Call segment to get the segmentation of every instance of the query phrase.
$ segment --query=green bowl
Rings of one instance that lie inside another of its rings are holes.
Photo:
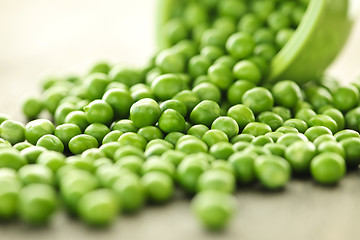
[[[353,24],[353,20],[350,15],[349,10],[349,0],[310,0],[309,5],[302,21],[298,27],[294,35],[290,40],[279,52],[272,61],[270,74],[268,78],[268,82],[275,82],[279,80],[290,79],[295,81],[301,84],[315,79],[322,75],[323,73],[341,51],[347,40]],[[159,0],[158,27],[158,43],[160,48],[165,48],[166,44],[161,35],[161,28],[171,16],[171,10],[181,1],[177,0]]]

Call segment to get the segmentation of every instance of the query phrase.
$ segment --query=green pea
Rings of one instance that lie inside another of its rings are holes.
[[[173,181],[170,176],[164,173],[155,171],[154,172],[150,172],[145,174],[142,178],[141,181],[144,188],[144,191],[147,198],[151,201],[155,203],[163,203],[167,201],[172,197],[174,189],[174,186]]]
[[[317,148],[318,146],[324,142],[332,141],[336,141],[334,137],[335,136],[329,135],[323,135],[318,137],[313,141],[313,142]]]
[[[134,125],[133,121],[127,119],[123,119],[113,124],[111,128],[112,130],[116,130],[120,131],[124,133],[129,132],[137,132],[138,130],[138,128]]]
[[[254,122],[250,122],[252,123],[247,124],[243,130],[242,133],[244,134],[248,134],[252,135],[256,137],[261,135],[265,135],[267,133],[271,132],[271,127],[268,125],[264,123]]]
[[[120,168],[116,165],[104,165],[96,169],[95,175],[101,186],[108,188],[112,188],[113,184],[122,176],[129,174],[134,174],[128,169],[124,168]]]
[[[78,203],[82,196],[88,192],[92,191],[98,187],[98,182],[94,175],[87,171],[79,169],[75,169],[71,168],[68,170],[63,169],[68,166],[63,166],[65,167],[60,168],[57,173],[60,178],[60,193],[63,198],[66,205],[71,211],[76,212],[77,206],[78,208]]]
[[[151,99],[145,98],[147,99],[142,99],[137,102],[133,104],[130,110],[130,118],[133,122],[135,126],[135,127],[139,128],[147,126],[153,126],[158,120],[161,114],[161,111],[159,106],[158,103]]]
[[[293,81],[285,80],[286,81],[281,81],[276,83],[272,88],[272,93],[274,97],[275,101],[276,104],[287,108],[292,109],[295,107],[298,102],[302,100],[302,96],[300,87],[294,82]]]
[[[166,141],[172,144],[172,145],[176,145],[176,144],[180,138],[184,136],[185,135],[184,133],[176,132],[172,132],[168,134],[167,134],[165,138],[163,139]]]
[[[119,169],[124,169],[128,170],[132,172],[140,175],[141,173],[142,166],[144,162],[143,158],[136,155],[128,155],[130,156],[125,156],[118,160],[115,165],[119,167]]]
[[[333,98],[329,91],[325,88],[315,86],[317,87],[311,87],[307,89],[306,88],[306,93],[309,100],[311,104],[315,109],[319,109],[323,106],[330,104],[333,102]]]
[[[247,91],[255,87],[255,85],[254,83],[247,80],[239,80],[235,82],[228,88],[227,93],[227,99],[231,105],[239,104],[242,103],[242,97],[246,91]]]
[[[93,73],[89,75],[84,79],[84,84],[86,88],[87,96],[89,100],[93,100],[98,99],[102,97],[105,91],[107,86],[110,82],[110,80],[106,74],[104,73]]]
[[[187,38],[189,33],[188,32],[189,30],[185,22],[181,19],[170,19],[165,25],[162,32],[164,35],[169,45],[172,45],[182,40]]]
[[[262,185],[269,189],[278,189],[284,187],[289,180],[291,173],[291,169],[290,165],[283,157],[267,155],[263,155],[256,158],[255,163],[255,169],[256,175],[258,179]]]
[[[147,143],[145,139],[145,138],[138,134],[130,132],[122,134],[118,140],[119,143],[123,146],[128,145],[132,145],[137,147],[142,150],[146,148],[145,147]]]
[[[255,137],[253,135],[247,134],[240,134],[238,135],[237,135],[231,138],[230,141],[233,145],[234,144],[238,142],[251,142]]]
[[[199,84],[192,89],[192,91],[196,93],[199,97],[201,101],[206,100],[211,100],[218,103],[221,101],[221,92],[219,88],[214,84],[209,82],[205,82]]]
[[[102,142],[104,138],[110,131],[110,130],[106,125],[99,123],[94,123],[92,124],[91,124],[85,129],[84,134],[86,134],[92,136],[97,140],[99,144],[102,143]]]
[[[192,111],[190,115],[190,119],[192,123],[197,124],[203,124],[209,127],[213,122],[216,118],[220,116],[220,109],[219,105],[215,102],[210,100],[205,100],[201,102],[200,102]]]
[[[234,169],[236,178],[239,183],[243,184],[247,184],[252,182],[255,180],[255,176],[254,163],[256,156],[255,154],[250,154],[242,152],[237,152],[230,157],[229,160]]]
[[[147,142],[148,142],[154,139],[163,139],[164,137],[164,136],[160,129],[156,127],[152,126],[146,126],[148,127],[144,127],[140,129],[139,129],[137,133],[141,136],[144,137]]]
[[[266,19],[274,10],[276,6],[274,1],[254,1],[256,2],[252,2],[251,7],[252,11],[258,16],[263,19]]]
[[[345,151],[345,157],[346,155],[345,161],[346,159],[346,164],[350,166],[351,167],[356,167],[359,165],[360,161],[360,138],[356,137],[350,137],[340,141]]]
[[[261,43],[263,44],[258,44],[254,50],[254,52],[255,56],[260,57],[264,59],[269,62],[274,58],[277,52],[277,51],[276,47],[272,44],[266,43]]]
[[[185,120],[181,114],[175,110],[171,109],[168,109],[164,111],[160,117],[159,122],[159,127],[162,131],[166,133],[175,132],[183,132],[185,127]]]
[[[54,114],[56,109],[63,98],[66,97],[68,91],[69,90],[62,87],[52,87],[43,92],[44,100],[43,98],[44,107],[51,113],[49,114]]]
[[[239,128],[237,123],[233,118],[229,117],[219,117],[212,123],[211,128],[212,129],[216,129],[222,131],[230,138],[238,134],[239,132]]]
[[[316,155],[316,148],[314,144],[310,142],[302,141],[297,141],[292,144],[286,149],[285,153],[285,157],[286,159],[290,164],[294,172],[299,173],[308,173],[310,168],[310,164],[312,160]]]
[[[18,143],[13,146],[14,148],[15,149],[19,151],[21,151],[29,147],[33,146],[33,145],[27,142],[20,142]]]
[[[231,195],[218,191],[210,190],[201,192],[196,195],[191,204],[193,211],[201,223],[207,228],[213,230],[218,230],[222,229],[226,227],[234,212],[236,204],[235,198]]]
[[[345,126],[345,119],[342,113],[338,110],[334,108],[330,108],[326,110],[322,113],[322,114],[330,116],[336,123],[337,125],[337,131],[343,130]]]
[[[105,153],[99,149],[97,148],[86,149],[82,154],[81,152],[81,158],[86,160],[90,162],[93,162],[98,159],[101,158],[105,157]]]
[[[260,113],[257,118],[259,122],[264,123],[270,126],[273,131],[274,131],[279,128],[279,127],[283,125],[283,120],[280,116],[275,113],[269,111],[265,111],[265,112]]]
[[[27,160],[26,159],[24,156],[20,154],[20,152],[14,149],[10,148],[1,148],[0,151],[0,168],[11,168],[17,170],[19,169],[26,164],[27,164]]]
[[[233,175],[231,173],[219,170],[213,170],[213,169],[205,172],[199,177],[197,187],[199,192],[211,190],[221,191],[222,192],[231,193],[234,191],[235,187],[235,179]]]
[[[176,150],[178,150],[188,154],[202,152],[206,152],[208,151],[208,147],[205,142],[202,141],[196,138],[194,139],[190,139],[183,141],[178,141],[176,145]]]
[[[334,136],[337,142],[339,142],[345,139],[353,137],[358,138],[360,137],[360,134],[357,132],[353,130],[347,129],[340,131],[335,134]]]
[[[185,157],[182,162],[178,165],[177,170],[177,178],[178,182],[180,185],[186,192],[191,193],[195,193],[197,189],[196,186],[199,178],[202,173],[206,171],[210,167],[208,162],[204,159],[203,155],[197,154],[190,154]]]
[[[226,55],[223,56],[217,59],[214,63],[214,64],[223,65],[228,67],[232,69],[235,66],[236,62],[236,61],[232,56]]]
[[[148,159],[142,166],[142,171],[141,169],[142,175],[144,175],[150,172],[161,172],[166,174],[172,178],[174,178],[175,172],[175,168],[173,164],[169,161],[164,161],[162,158],[155,157]]]
[[[185,91],[182,91],[176,95],[175,95],[173,99],[177,100],[183,103],[186,107],[188,114],[193,110],[196,105],[200,103],[200,100],[197,94],[193,92],[188,90],[183,90]]]
[[[165,152],[161,157],[164,161],[168,161],[174,165],[174,166],[178,166],[182,161],[185,158],[186,154],[180,151],[176,150],[169,150]]]
[[[236,152],[240,152],[253,145],[249,142],[238,142],[234,144],[233,147]]]
[[[314,179],[318,182],[322,184],[334,184],[338,182],[344,175],[346,171],[346,167],[344,159],[339,155],[335,153],[321,153],[312,160],[311,165],[311,173]]]
[[[279,106],[277,106],[273,108],[272,111],[273,112],[277,114],[282,117],[282,118],[284,122],[286,121],[292,117],[291,111],[287,108]]]
[[[279,30],[277,34],[276,33],[275,41],[277,45],[280,49],[284,47],[287,44],[294,34],[295,30],[290,28],[287,28]]]
[[[2,186],[0,189],[0,220],[6,220],[11,219],[16,216],[18,208],[18,199],[19,193],[21,189],[21,185],[20,181],[16,178],[16,172],[12,172],[8,169],[4,168],[2,168],[0,174],[0,185]],[[5,171],[11,173],[9,174],[5,173]],[[5,176],[5,174],[8,175],[12,175],[10,176]]]
[[[69,150],[74,154],[80,154],[84,152],[85,150],[98,147],[98,142],[96,138],[92,136],[84,134],[80,134],[82,135],[78,135],[72,138],[69,143]]]
[[[255,117],[251,109],[248,107],[244,105],[238,104],[239,105],[232,106],[228,111],[227,115],[235,120],[239,126],[239,130],[241,130],[245,128],[249,123],[254,122],[255,122]]]
[[[25,137],[27,141],[34,145],[36,144],[39,139],[43,136],[47,134],[53,134],[55,129],[54,125],[48,120],[44,119],[36,119],[38,120],[34,120],[26,124],[25,129]]]
[[[206,126],[202,124],[197,124],[199,125],[194,125],[188,130],[187,134],[190,135],[198,137],[200,140],[206,132],[209,131],[209,128]]]
[[[103,100],[94,100],[84,107],[85,115],[86,113],[86,118],[89,123],[101,123],[107,125],[109,125],[113,119],[114,114],[112,108],[108,103]]]
[[[59,152],[63,152],[64,150],[64,146],[60,139],[53,135],[49,134],[43,136],[37,141],[36,146],[38,146],[46,148],[47,150],[51,150]]]
[[[266,133],[264,136],[270,137],[274,142],[277,142],[278,139],[284,135],[284,133],[280,132],[268,132],[270,133]]]
[[[264,136],[266,135],[262,136],[258,136],[254,138],[251,142],[253,145],[259,146],[263,146],[269,143],[273,143],[274,142],[272,138],[268,136]]]
[[[80,218],[86,223],[90,225],[98,226],[107,225],[114,221],[118,214],[120,207],[114,192],[108,189],[97,189],[84,194],[80,199],[78,205],[78,213]]]
[[[357,107],[347,112],[345,116],[346,127],[350,129],[355,130],[359,132],[360,130],[360,120],[359,122],[360,116],[360,107]]]
[[[224,48],[228,35],[228,33],[227,32],[222,30],[222,29],[211,28],[204,31],[201,37],[201,40],[200,45],[203,46],[215,46],[220,48]]]
[[[237,79],[246,80],[251,82],[255,84],[258,84],[262,78],[262,74],[259,68],[256,64],[249,60],[243,60],[236,63],[236,64],[233,69],[233,73],[234,75]]]
[[[54,151],[44,151],[46,152],[42,152],[38,157],[36,161],[37,164],[45,166],[52,170],[54,172],[55,172],[63,166],[65,165],[65,156],[61,153]]]
[[[290,21],[288,17],[283,13],[279,11],[273,11],[269,16],[267,20],[267,25],[268,23],[269,27],[276,31],[278,31],[278,30],[290,27],[291,22]]]
[[[121,147],[115,152],[114,157],[115,162],[116,162],[123,158],[123,157],[135,155],[136,156],[142,157],[140,158],[145,159],[144,153],[142,149],[139,149],[139,148],[132,145],[125,145]]]
[[[210,147],[217,143],[222,142],[227,142],[229,141],[227,136],[224,132],[219,130],[213,129],[214,130],[210,130],[205,133],[202,138],[202,141],[206,143],[206,145]]]
[[[176,95],[178,93],[187,88],[186,84],[183,80],[182,78],[175,74],[165,74],[159,76],[152,82],[151,87],[152,90],[156,97],[161,100],[166,100],[170,99]]]
[[[55,129],[54,134],[62,143],[66,148],[68,144],[71,139],[72,138],[76,136],[81,134],[81,130],[77,125],[69,123],[65,123],[67,124],[58,125]]]
[[[179,54],[175,54],[177,53],[171,49],[165,49],[160,52],[156,57],[155,62],[157,67],[160,68],[163,73],[180,73],[184,72],[185,66],[185,60],[183,56]]]
[[[284,126],[280,127],[274,132],[286,134],[289,133],[299,133],[298,129],[294,128],[296,127],[287,126]]]
[[[246,91],[242,98],[242,100],[243,104],[249,107],[254,113],[254,114],[258,114],[264,111],[271,110],[273,106],[274,102],[273,96],[272,95],[269,90],[266,89],[262,87],[257,87]]]
[[[25,140],[25,128],[23,124],[19,122],[11,120],[6,120],[2,122],[0,126],[1,131],[0,135],[4,140],[8,141],[13,145],[17,143],[21,142]]]
[[[143,207],[145,201],[144,190],[139,178],[137,176],[129,174],[125,174],[127,175],[122,176],[113,184],[112,189],[120,200],[121,207],[123,211],[128,213],[132,213],[137,211]]]
[[[221,16],[225,16],[230,17],[234,19],[238,19],[239,18],[247,11],[247,7],[245,2],[241,1],[231,0],[225,0],[220,2],[219,1],[218,10],[218,11]]]
[[[213,62],[224,55],[224,52],[222,48],[210,45],[202,47],[201,52],[200,50],[200,55],[205,57],[211,62]]]
[[[280,156],[281,157],[285,157],[286,146],[282,145],[283,144],[271,143],[266,143],[268,144],[264,145],[264,149],[268,150],[272,155]]]
[[[89,124],[88,120],[87,120],[85,112],[81,111],[73,111],[67,115],[65,119],[65,123],[69,123],[77,125],[80,129],[82,131],[86,130],[85,129]]]
[[[342,144],[339,143],[335,141],[325,141],[320,144],[319,144],[317,149],[319,153],[323,153],[327,152],[332,153],[330,152],[336,153],[345,158],[345,150]]]
[[[275,39],[275,33],[272,29],[268,28],[258,28],[254,33],[253,38],[254,36],[254,40],[257,44],[266,43],[273,43]]]
[[[38,117],[42,111],[44,106],[43,102],[39,99],[35,97],[29,97],[23,102],[22,107],[22,111],[25,116],[29,119],[34,119]]]
[[[18,172],[18,176],[20,181],[25,185],[27,185],[37,183],[52,185],[54,185],[54,178],[52,170],[44,165],[33,164],[31,165],[26,165],[20,168]]]
[[[286,121],[285,121],[283,125],[284,126],[288,126],[296,128],[300,133],[304,133],[308,128],[308,127],[305,121],[304,121],[300,119],[290,119]]]
[[[253,13],[245,13],[247,14],[243,15],[238,24],[238,31],[243,32],[245,32],[252,35],[256,30],[264,26],[262,25],[264,24],[262,19]]]
[[[89,72],[92,73],[101,73],[108,74],[108,72],[109,72],[111,68],[109,64],[110,63],[104,62],[100,61],[102,62],[98,62],[92,66]]]
[[[121,131],[117,130],[112,130],[114,131],[111,131],[103,137],[102,144],[104,144],[112,142],[117,142],[117,141],[119,138],[123,133]]]
[[[114,116],[118,119],[125,118],[129,116],[130,112],[130,108],[134,101],[131,95],[127,90],[121,89],[111,89],[107,91],[106,91],[102,98],[102,99],[112,107],[114,114]]]
[[[117,65],[112,68],[109,73],[109,76],[113,81],[122,83],[129,87],[130,87],[138,83],[144,82],[143,81],[141,74],[139,70],[135,69],[124,68],[123,66],[119,65]]]
[[[281,145],[289,146],[298,141],[308,142],[308,138],[304,134],[300,133],[287,133],[280,137],[277,141],[278,144],[283,144]]]
[[[336,123],[330,116],[321,114],[319,114],[313,117],[309,120],[309,126],[322,126],[326,127],[331,130],[331,131],[333,134],[337,132],[338,127]]]
[[[32,224],[41,224],[45,223],[50,220],[51,216],[52,216],[56,209],[56,193],[54,189],[46,184],[30,184],[22,189],[19,194],[19,215],[21,219],[27,223]]]
[[[309,140],[313,142],[316,138],[322,135],[332,135],[332,134],[331,130],[326,127],[322,126],[315,126],[307,129],[304,134]]]
[[[336,88],[338,89],[333,93],[334,102],[333,102],[335,107],[341,111],[346,111],[350,110],[355,107],[359,104],[359,90],[354,86],[343,86],[343,87]]]
[[[241,60],[239,59],[244,59],[251,55],[253,53],[255,46],[255,42],[251,35],[242,32],[242,33],[238,32],[231,35],[228,39],[226,43],[226,49],[229,54],[236,59]]]
[[[235,151],[232,144],[227,142],[219,142],[211,146],[210,151],[209,151],[211,155],[215,157],[217,159],[227,160]]]
[[[226,66],[222,65],[214,64],[216,65],[212,65],[208,70],[208,76],[211,82],[219,88],[220,90],[224,90],[228,89],[231,85],[233,83],[234,79],[231,69]]]
[[[211,169],[214,170],[225,171],[223,172],[229,173],[234,176],[235,173],[234,170],[233,166],[227,161],[221,160],[213,160],[211,163]]]
[[[187,115],[187,109],[185,105],[185,104],[180,101],[172,99],[173,100],[168,100],[161,103],[160,106],[161,112],[163,112],[168,109],[172,109],[177,111],[178,112],[185,118]]]

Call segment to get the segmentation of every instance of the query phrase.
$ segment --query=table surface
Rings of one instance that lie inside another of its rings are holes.
[[[23,120],[20,109],[22,98],[39,94],[38,86],[42,77],[50,74],[63,75],[74,73],[84,73],[95,60],[105,59],[115,63],[121,63],[133,65],[144,64],[155,50],[154,34],[155,30],[155,0],[105,0],[101,1],[91,0],[74,1],[68,0],[49,1],[45,0],[0,0],[0,112],[5,113],[14,119]],[[255,187],[239,190],[236,195],[238,202],[238,209],[233,222],[225,232],[216,234],[205,232],[198,224],[189,210],[189,200],[179,197],[166,206],[148,207],[135,216],[121,216],[115,224],[107,229],[91,229],[60,211],[49,226],[37,228],[18,223],[0,223],[0,240],[27,240],[98,239],[170,240],[185,239],[257,239],[312,239],[321,240],[358,239],[360,232],[360,173],[355,171],[348,174],[337,187],[322,187],[309,180],[294,179],[282,192],[267,192]],[[349,82],[360,75],[359,55],[360,23],[354,26],[354,32],[343,52],[329,70],[332,75],[339,77],[345,82]]]

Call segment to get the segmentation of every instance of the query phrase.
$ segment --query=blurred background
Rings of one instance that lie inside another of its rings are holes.
[[[0,112],[8,114],[12,117],[17,119],[21,116],[20,111],[21,101],[24,97],[37,94],[40,80],[45,76],[50,75],[83,74],[96,60],[107,60],[113,63],[123,63],[129,65],[144,65],[156,50],[155,33],[156,8],[157,0],[75,0],[30,0],[0,0]],[[343,53],[330,69],[330,73],[348,82],[360,74],[360,67],[357,58],[360,54],[360,47],[358,43],[360,38],[360,23],[354,27],[354,32]],[[355,9],[359,9],[360,1],[354,0],[351,9],[355,14]]]

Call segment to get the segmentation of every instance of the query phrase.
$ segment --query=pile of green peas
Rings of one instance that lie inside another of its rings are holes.
[[[308,0],[207,0],[177,1],[171,19],[164,25],[163,34],[169,48],[162,50],[142,69],[113,66],[105,62],[96,63],[84,77],[49,77],[42,83],[42,97],[30,97],[23,103],[23,113],[30,121],[25,124],[0,115],[0,220],[9,220],[17,217],[30,224],[47,223],[58,208],[60,197],[67,210],[91,226],[104,226],[114,221],[120,212],[133,213],[139,211],[147,204],[164,204],[172,199],[176,188],[180,188],[193,198],[191,206],[195,214],[206,228],[218,230],[226,227],[237,205],[233,195],[238,187],[259,184],[266,189],[273,190],[284,188],[292,176],[310,176],[317,182],[324,185],[335,184],[345,175],[347,168],[356,168],[360,163],[360,130],[359,81],[342,87],[334,79],[320,78],[301,86],[288,79],[269,86],[265,81],[272,59],[291,37],[306,11]],[[50,113],[51,120],[39,118],[44,111]]]

